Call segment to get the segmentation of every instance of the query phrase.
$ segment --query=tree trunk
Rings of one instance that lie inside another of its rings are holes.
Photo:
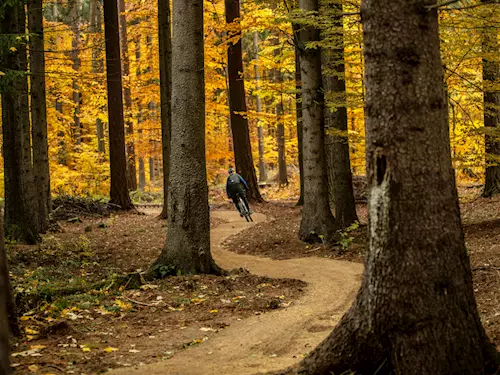
[[[122,89],[120,48],[117,0],[105,0],[104,5],[105,39],[107,74],[108,108],[108,113],[111,181],[110,196],[110,203],[120,206],[124,211],[133,208],[127,188],[126,170],[127,166],[125,146],[123,108]]]
[[[305,46],[301,46],[298,33],[300,26],[296,24],[292,24],[295,43],[295,74],[296,96],[295,94],[296,102],[296,122],[298,145],[297,143],[298,151],[299,175],[300,181],[300,195],[296,206],[300,206],[304,204],[304,174],[303,151],[303,138],[302,115],[302,94],[301,89],[302,85],[301,80],[300,51]]]
[[[240,11],[239,0],[225,0],[226,22],[230,24],[236,21],[237,25],[234,32],[230,33],[229,37],[239,39],[234,43],[230,43],[228,49],[228,70],[230,113],[230,120],[233,138],[236,169],[239,174],[245,179],[249,187],[248,196],[249,200],[256,202],[262,202],[263,200],[258,189],[258,185],[254,165],[249,134],[248,121],[246,116],[247,108],[245,98],[242,57],[241,30],[239,25]]]
[[[26,46],[16,40],[8,47],[5,43],[0,49],[0,65],[8,72],[18,72],[18,74],[11,74],[8,87],[3,87],[1,96],[2,106],[2,120],[5,194],[5,227],[8,238],[24,243],[33,244],[38,242],[36,207],[34,200],[33,172],[31,162],[30,123],[28,108],[27,55]],[[24,5],[16,2],[14,5],[4,4],[2,11],[5,16],[0,21],[0,34],[18,35],[22,39],[25,35],[25,16]],[[16,51],[9,50],[10,47],[14,47]]]
[[[129,62],[128,43],[126,17],[125,13],[126,9],[124,0],[118,0],[119,14],[120,34],[123,76],[126,82],[125,83],[123,93],[124,97],[125,123],[126,134],[129,138],[126,141],[127,167],[127,186],[130,191],[134,191],[137,190],[137,184],[134,140],[133,137],[134,133],[132,117],[132,105]]]
[[[497,85],[500,79],[500,65],[496,59],[500,53],[497,28],[489,28],[485,27],[482,31],[482,47],[483,57],[482,61],[483,71],[484,125],[486,129],[485,141],[486,147],[486,162],[485,185],[483,193],[483,197],[491,197],[500,193],[500,90]],[[491,18],[485,18],[485,23],[496,18],[491,14]],[[491,0],[482,0],[483,3],[491,2]]]
[[[279,68],[278,68],[273,71],[274,80],[278,87],[278,97],[275,109],[276,118],[277,118],[276,132],[278,151],[278,183],[279,187],[287,186],[288,184],[286,160],[285,140],[284,117],[283,94],[282,90],[283,80],[283,75]],[[279,44],[279,37],[276,35],[273,39],[273,45],[276,46],[274,53],[275,60],[281,53],[281,48],[277,47]]]
[[[151,156],[149,159],[149,170],[150,182],[154,182],[155,180],[155,169],[154,160]]]
[[[9,351],[10,353],[9,336],[9,323],[7,307],[11,298],[10,291],[9,277],[5,247],[5,240],[3,230],[3,217],[0,213],[0,375],[7,375],[11,373],[11,369],[9,363],[10,358]]]
[[[146,184],[146,180],[145,167],[144,158],[140,157],[139,158],[139,189],[142,191],[144,191]]]
[[[80,24],[82,17],[82,7],[81,0],[69,0],[70,14],[70,18],[67,23],[71,26],[72,34],[72,49],[71,53],[72,67],[75,75],[78,75],[81,65],[81,61],[79,56],[81,35],[80,34]],[[76,144],[79,145],[82,141],[82,128],[80,118],[80,88],[78,82],[78,78],[73,78],[72,89],[73,89],[72,96],[74,105],[73,128],[73,136]]]
[[[38,215],[38,231],[44,233],[48,227],[49,223],[49,216],[52,207],[50,191],[50,177],[48,153],[47,123],[46,112],[45,66],[44,55],[44,44],[43,23],[42,0],[31,0],[28,4],[29,18],[29,30],[31,37],[30,41],[31,93],[31,108],[32,130],[33,156],[34,177]]]
[[[166,1],[158,0],[159,33],[160,83],[161,117],[162,139],[163,184],[163,207],[159,218],[168,219],[168,190],[169,182],[170,160],[171,117],[172,74],[171,76],[172,66],[171,14],[170,7],[170,1]]]
[[[361,9],[365,45],[367,178],[371,191],[369,203],[369,246],[362,286],[353,305],[327,339],[300,364],[300,368],[285,373],[329,374],[334,373],[447,375],[452,374],[494,374],[498,366],[492,361],[495,353],[482,328],[473,293],[471,271],[461,226],[457,193],[452,166],[439,44],[437,8],[425,9],[432,3],[422,0],[393,0],[389,2],[366,0]]]
[[[169,199],[169,221],[166,246],[150,271],[156,275],[177,274],[220,273],[221,271],[212,258],[210,250],[210,227],[205,152],[205,110],[203,18],[203,0],[173,0],[173,19],[172,62],[172,93],[171,161]]]
[[[319,48],[300,48],[300,61],[302,82],[303,148],[304,178],[304,203],[299,233],[299,239],[308,242],[321,242],[332,243],[337,240],[338,225],[330,210],[328,198],[328,190],[324,144],[324,101],[321,78],[321,52]],[[303,26],[299,34],[301,42],[307,47],[307,42],[319,42],[319,31],[311,26]],[[318,12],[318,0],[299,0],[300,8],[309,12]]]
[[[268,177],[267,176],[267,170],[265,161],[264,156],[264,135],[260,118],[260,114],[262,110],[262,106],[261,99],[259,94],[260,86],[260,76],[258,60],[259,60],[259,52],[258,43],[259,39],[258,32],[255,32],[254,35],[255,63],[254,67],[256,86],[256,110],[258,119],[257,120],[258,143],[259,157],[259,182],[266,182]]]
[[[104,73],[104,67],[98,41],[101,41],[102,27],[102,15],[101,6],[99,0],[91,0],[91,32],[93,35],[93,39],[94,47],[92,51],[92,71],[96,81],[98,76]],[[96,121],[96,131],[98,151],[100,153],[105,153],[105,140],[104,127],[101,119],[97,118]]]
[[[357,220],[356,207],[353,188],[350,161],[348,137],[348,124],[346,102],[345,68],[344,61],[344,42],[342,8],[342,3],[333,3],[322,6],[323,16],[334,22],[333,27],[323,31],[322,39],[332,39],[338,43],[330,43],[328,48],[322,48],[323,81],[325,93],[333,99],[325,107],[325,148],[328,179],[329,201],[335,205],[335,216],[341,228],[348,227]]]

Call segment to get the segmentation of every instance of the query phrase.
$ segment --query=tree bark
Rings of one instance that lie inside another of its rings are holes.
[[[154,158],[150,157],[149,160],[149,170],[150,182],[154,182],[156,177],[155,175],[155,171]]]
[[[119,19],[120,29],[120,36],[122,59],[122,69],[123,76],[126,82],[124,86],[123,93],[124,97],[125,123],[126,134],[128,138],[126,141],[127,167],[127,186],[130,191],[134,191],[137,190],[137,175],[135,158],[134,131],[132,117],[132,103],[130,83],[130,69],[128,47],[127,24],[125,12],[126,10],[124,0],[118,0]]]
[[[305,47],[300,45],[298,30],[299,30],[300,26],[294,23],[292,24],[295,44],[295,74],[296,96],[295,94],[296,102],[296,120],[298,147],[299,176],[300,180],[300,195],[296,206],[300,206],[304,204],[304,180],[303,145],[302,109],[302,96],[301,89],[302,85],[301,80],[300,53],[300,49]]]
[[[120,48],[118,14],[117,0],[106,0],[104,3],[104,18],[105,26],[107,78],[109,131],[111,182],[110,193],[110,202],[119,206],[124,210],[133,208],[128,192],[127,185],[126,172],[127,164],[125,150],[124,123],[122,89]]]
[[[139,189],[142,191],[144,191],[146,184],[146,178],[145,167],[144,158],[140,157],[139,158]]]
[[[497,28],[484,28],[482,31],[482,47],[483,57],[482,61],[483,75],[484,125],[486,129],[485,141],[486,149],[486,162],[485,185],[483,193],[483,197],[491,197],[500,193],[500,90],[497,85],[500,80],[500,65],[496,59],[500,53]],[[493,13],[490,18],[485,18],[485,23],[494,19]],[[491,2],[491,0],[481,0],[485,4]]]
[[[320,48],[300,48],[300,60],[302,84],[303,146],[304,178],[304,202],[299,233],[299,239],[308,242],[319,242],[334,243],[338,237],[338,225],[331,212],[328,199],[328,190],[324,144],[324,101],[321,77],[321,53]],[[303,26],[299,34],[300,40],[307,47],[307,42],[319,42],[319,30],[311,26]],[[300,0],[299,4],[301,9],[308,12],[318,12],[318,0]]]
[[[46,112],[45,66],[44,55],[44,44],[42,0],[31,0],[28,4],[30,41],[31,95],[31,109],[32,131],[33,154],[34,184],[36,191],[36,198],[38,215],[38,231],[43,233],[47,230],[49,223],[49,216],[52,206],[50,191],[50,177],[48,153],[47,123]]]
[[[262,126],[260,118],[260,114],[262,111],[262,105],[260,95],[259,96],[260,85],[259,58],[259,49],[258,45],[259,37],[258,32],[254,32],[254,47],[255,53],[254,57],[255,61],[254,69],[256,85],[256,101],[257,123],[258,140],[259,160],[259,182],[266,182],[268,177],[267,176],[267,170],[265,161],[264,156],[264,135]]]
[[[366,0],[361,9],[365,47],[367,179],[371,190],[369,204],[369,252],[366,257],[362,286],[352,307],[325,341],[302,361],[299,367],[284,373],[326,374],[335,373],[444,375],[449,374],[494,374],[499,367],[494,361],[495,351],[489,342],[482,327],[473,293],[471,271],[461,226],[458,200],[451,160],[449,135],[440,56],[437,8],[427,9],[432,4],[425,0],[393,0],[389,2]]]
[[[70,25],[73,34],[72,39],[72,50],[70,54],[72,62],[72,67],[75,75],[78,75],[81,65],[81,61],[79,56],[81,35],[80,30],[80,24],[82,16],[82,7],[81,0],[69,0],[70,14],[70,18],[67,23]],[[74,78],[72,85],[73,92],[72,93],[72,97],[75,108],[74,107],[73,126],[73,136],[76,144],[79,145],[82,141],[82,127],[80,117],[80,106],[81,102],[80,93],[80,88],[78,82],[78,78]]]
[[[212,258],[210,250],[210,227],[205,152],[205,106],[203,18],[203,0],[173,0],[173,17],[172,60],[172,95],[171,162],[169,198],[169,221],[166,245],[158,259],[150,269],[150,273],[159,274],[177,274],[220,273],[221,271]]]
[[[2,88],[2,118],[5,200],[5,228],[8,238],[24,243],[33,244],[39,241],[37,230],[37,213],[35,209],[33,175],[31,160],[30,123],[28,108],[27,55],[26,46],[17,39],[11,43],[4,44],[0,52],[0,64],[6,71],[10,72],[8,85]],[[0,34],[17,35],[24,39],[25,33],[25,13],[23,3],[10,4],[4,4],[3,17],[0,21]],[[8,49],[14,47],[15,51]],[[5,82],[5,78],[1,79]]]
[[[230,122],[232,131],[236,170],[246,181],[249,187],[248,196],[249,200],[256,202],[262,202],[263,200],[259,191],[254,165],[249,134],[248,121],[246,116],[247,108],[245,97],[242,57],[241,30],[239,25],[240,11],[239,0],[225,0],[226,20],[227,24],[236,23],[233,27],[234,31],[229,33],[229,37],[238,40],[229,43],[228,52],[228,69],[230,116]]]
[[[168,194],[170,163],[171,115],[172,76],[172,51],[171,28],[171,18],[170,1],[166,1],[158,0],[159,33],[160,83],[161,117],[162,139],[163,186],[163,207],[159,218],[168,219]]]
[[[284,111],[282,87],[283,83],[283,75],[279,68],[278,68],[273,71],[274,80],[278,87],[279,92],[277,96],[278,97],[275,109],[276,118],[277,118],[276,132],[278,151],[278,183],[279,187],[287,186],[288,184],[286,160],[285,140],[284,117]],[[281,53],[281,48],[277,47],[279,44],[279,37],[275,36],[273,39],[273,45],[276,46],[274,53],[275,60]]]
[[[348,134],[348,124],[346,102],[345,68],[344,61],[344,42],[342,4],[336,1],[324,5],[320,11],[324,14],[321,16],[327,18],[333,23],[331,28],[322,31],[322,39],[333,40],[327,46],[322,49],[323,81],[325,93],[332,97],[332,102],[325,106],[325,148],[328,179],[329,201],[335,205],[335,216],[341,228],[348,227],[357,220],[356,206],[353,189],[349,150]]]
[[[8,271],[6,254],[5,249],[5,241],[3,229],[3,216],[0,214],[0,375],[7,375],[11,373],[10,362],[10,356],[8,312],[7,307],[11,298],[10,293],[9,275]]]

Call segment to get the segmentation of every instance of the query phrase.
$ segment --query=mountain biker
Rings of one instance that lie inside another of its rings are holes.
[[[246,190],[249,189],[247,184],[245,180],[238,174],[234,170],[231,166],[228,170],[229,175],[226,182],[226,190],[228,198],[232,199],[239,212],[240,210],[238,204],[238,196],[241,196],[250,214],[253,213],[250,209],[246,195]],[[240,211],[240,216],[243,216],[241,212]]]

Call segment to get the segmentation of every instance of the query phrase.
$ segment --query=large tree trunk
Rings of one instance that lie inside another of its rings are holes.
[[[260,80],[259,63],[258,65],[259,57],[259,49],[258,45],[259,37],[258,32],[255,32],[253,42],[254,40],[254,44],[255,56],[254,54],[255,63],[254,67],[256,86],[256,102],[257,124],[258,139],[259,161],[259,182],[267,182],[267,170],[264,157],[264,135],[262,126],[260,118],[260,114],[262,111],[262,106],[261,99],[259,94],[260,86]]]
[[[283,75],[279,68],[273,70],[274,80],[279,90],[277,102],[275,109],[276,118],[277,118],[276,132],[278,151],[278,181],[279,187],[287,186],[288,184],[286,160],[285,139],[284,116],[283,93]],[[276,46],[274,53],[274,57],[277,58],[281,53],[281,48],[278,47],[279,43],[279,37],[275,36],[273,39],[273,45]]]
[[[321,53],[319,48],[300,48],[300,62],[302,82],[302,107],[304,182],[304,204],[302,212],[302,218],[299,233],[299,238],[308,242],[322,242],[331,243],[336,242],[338,226],[331,212],[328,199],[328,190],[324,144],[324,101],[321,78]],[[315,42],[319,41],[319,31],[311,26],[303,26],[299,34],[301,43]],[[299,0],[300,8],[305,11],[318,11],[318,0]]]
[[[28,4],[29,15],[30,49],[31,85],[31,108],[32,130],[33,156],[34,178],[34,184],[36,191],[36,198],[38,215],[38,232],[45,232],[49,224],[49,216],[52,207],[50,191],[50,177],[48,153],[47,123],[46,114],[45,64],[44,57],[44,44],[43,23],[42,0],[31,0]]]
[[[137,184],[134,140],[133,137],[134,133],[132,117],[132,103],[131,92],[129,56],[128,49],[127,24],[125,12],[125,0],[118,0],[119,13],[120,35],[122,59],[122,72],[123,76],[126,81],[123,89],[125,117],[126,119],[125,124],[126,134],[129,138],[126,142],[127,166],[127,186],[129,190],[133,191],[137,190]]]
[[[300,181],[300,195],[296,206],[304,205],[304,178],[303,155],[303,138],[302,115],[302,96],[301,89],[302,85],[301,80],[300,53],[300,49],[305,47],[300,45],[298,31],[300,26],[296,24],[292,24],[294,36],[295,48],[295,76],[296,96],[295,94],[296,102],[296,116],[297,138],[298,142],[297,146],[298,150],[299,175]]]
[[[0,209],[0,375],[7,375],[11,373],[11,369],[9,363],[10,358],[9,331],[8,314],[7,307],[11,298],[10,293],[9,277],[5,247],[5,242],[3,228],[3,217]]]
[[[102,14],[100,2],[99,0],[92,0],[90,12],[91,26],[90,30],[93,35],[92,65],[92,71],[94,75],[94,79],[97,80],[99,75],[104,73],[104,66],[98,41],[101,41],[102,27]],[[97,118],[96,121],[96,131],[98,151],[100,153],[105,153],[105,140],[104,127],[101,119]]]
[[[171,162],[169,198],[169,220],[166,245],[160,256],[150,270],[155,274],[176,274],[221,273],[212,258],[210,250],[210,226],[205,154],[205,109],[203,19],[203,0],[173,0],[173,16],[172,61],[172,92]]]
[[[33,173],[31,161],[30,122],[28,108],[28,92],[27,73],[27,59],[26,46],[16,40],[13,44],[2,46],[0,52],[0,65],[8,72],[19,72],[15,74],[10,73],[10,81],[8,87],[2,87],[2,121],[5,195],[5,225],[6,233],[9,238],[20,242],[32,244],[38,242],[36,207],[34,200],[34,194]],[[0,34],[19,35],[21,40],[25,35],[25,13],[23,3],[13,5],[5,4],[2,11],[5,16],[0,21]],[[16,51],[10,50],[10,46],[16,49]]]
[[[484,125],[486,128],[485,142],[486,146],[486,160],[485,187],[482,196],[489,197],[500,194],[500,90],[498,87],[500,79],[500,65],[497,60],[500,53],[497,28],[491,27],[489,28],[485,27],[482,31],[482,47],[483,57],[482,61],[483,71]],[[496,10],[492,9],[492,14],[485,18],[486,27],[489,20],[497,19],[494,15],[498,13]],[[492,0],[482,0],[483,3],[490,3]]]
[[[80,30],[80,24],[82,17],[82,5],[81,0],[69,0],[70,16],[67,23],[71,26],[72,34],[72,49],[70,55],[72,62],[72,67],[75,75],[78,75],[81,65],[81,61],[79,56],[81,35]],[[72,97],[74,105],[73,126],[73,136],[76,144],[79,145],[82,141],[82,129],[80,117],[80,106],[81,100],[80,95],[80,88],[78,82],[78,78],[74,78],[72,85],[73,92],[72,93]]]
[[[328,179],[329,201],[335,205],[335,216],[341,228],[346,228],[357,220],[356,208],[352,180],[352,175],[350,161],[348,137],[348,124],[346,102],[346,90],[345,77],[342,5],[339,1],[334,3],[326,4],[321,8],[322,16],[332,21],[332,27],[323,31],[322,39],[333,40],[327,47],[322,49],[323,81],[325,93],[333,99],[325,107],[325,148]]]
[[[448,375],[495,373],[497,366],[493,362],[494,350],[490,344],[481,325],[472,288],[471,270],[462,232],[454,174],[452,167],[439,45],[437,10],[425,8],[432,4],[425,0],[393,0],[389,2],[365,0],[361,9],[365,45],[367,178],[371,191],[369,203],[369,247],[361,289],[353,305],[329,337],[301,363],[300,368],[287,373],[327,374],[332,373]]]
[[[127,185],[126,172],[127,164],[125,150],[124,124],[123,109],[121,69],[119,30],[117,0],[105,0],[104,5],[105,36],[107,75],[108,108],[111,182],[110,193],[110,202],[119,206],[124,210],[133,208],[128,192]]]
[[[172,66],[171,14],[170,5],[170,1],[166,1],[158,0],[159,35],[160,81],[161,117],[162,141],[163,184],[163,207],[159,218],[168,219],[168,192],[170,164],[171,117],[172,74],[171,76]]]
[[[236,21],[237,25],[233,25],[233,31],[228,35],[232,38],[236,38],[237,41],[229,44],[228,51],[228,76],[229,86],[230,118],[234,147],[235,162],[237,171],[247,182],[249,187],[248,196],[249,200],[259,202],[263,201],[259,191],[254,165],[249,134],[248,121],[246,116],[247,108],[245,97],[242,57],[241,30],[239,25],[240,11],[239,0],[225,0],[226,18],[226,22],[230,24]]]

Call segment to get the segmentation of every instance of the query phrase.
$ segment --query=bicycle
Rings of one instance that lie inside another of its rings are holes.
[[[250,212],[248,208],[245,203],[240,194],[237,195],[238,201],[238,203],[237,203],[240,214],[245,217],[246,221],[249,222],[253,222],[253,220]]]

